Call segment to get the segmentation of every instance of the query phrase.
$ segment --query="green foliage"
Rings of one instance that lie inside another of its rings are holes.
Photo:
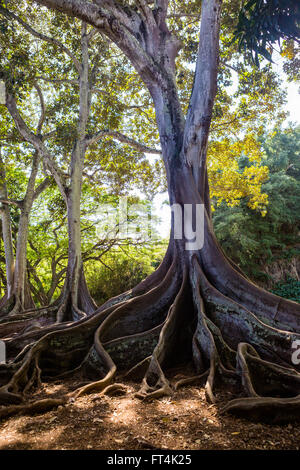
[[[292,278],[288,278],[285,282],[280,282],[276,283],[274,289],[272,289],[272,292],[282,297],[284,297],[294,301],[300,303],[300,281],[297,280]]]
[[[300,127],[291,127],[283,131],[277,130],[272,134],[266,137],[262,143],[264,150],[264,163],[269,169],[269,179],[262,186],[262,190],[268,195],[269,201],[267,213],[264,217],[260,214],[250,210],[246,200],[242,200],[240,205],[236,207],[229,207],[224,203],[217,207],[214,214],[214,223],[216,234],[227,254],[251,277],[257,280],[265,281],[267,277],[266,266],[277,260],[285,258],[287,261],[299,255],[300,205],[300,150],[299,143]],[[246,165],[247,161],[241,161],[240,165]]]
[[[266,58],[267,60],[271,60],[271,54],[272,46],[276,41],[279,43],[281,39],[294,39],[298,40],[300,36],[300,30],[299,26],[300,20],[300,6],[298,0],[249,0],[243,6],[240,12],[235,37],[239,42],[239,47],[252,52],[253,61],[259,66],[259,54]]]
[[[162,260],[166,249],[166,244],[162,243],[157,247],[139,248],[128,245],[124,248],[116,250],[111,250],[109,254],[101,260],[106,264],[92,263],[87,263],[85,269],[86,278],[89,289],[96,302],[100,305],[110,298],[128,290],[136,285],[156,269]]]

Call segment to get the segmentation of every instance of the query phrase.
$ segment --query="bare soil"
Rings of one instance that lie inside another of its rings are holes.
[[[205,399],[204,388],[188,387],[180,389],[171,397],[152,401],[142,401],[134,396],[137,386],[129,383],[127,395],[111,397],[96,394],[81,397],[74,401],[42,415],[28,416],[17,415],[0,421],[0,449],[33,450],[71,450],[80,449],[102,450],[182,449],[189,450],[223,450],[246,449],[269,450],[300,450],[300,424],[272,425],[254,423],[228,415],[219,414],[220,405],[231,397],[224,394],[218,396],[219,401],[218,406],[208,404]],[[58,395],[65,391],[65,384],[45,384],[42,393],[46,394]]]

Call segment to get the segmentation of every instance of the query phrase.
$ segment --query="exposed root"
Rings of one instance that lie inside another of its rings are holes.
[[[265,422],[273,424],[279,424],[296,421],[299,421],[300,417],[300,394],[297,397],[286,399],[270,397],[255,397],[241,398],[230,401],[222,410],[222,413],[229,412],[238,416],[246,418],[255,421]]]
[[[164,396],[172,395],[172,389],[161,368],[157,358],[153,355],[147,372],[146,377],[144,377],[140,391],[135,394],[136,397],[141,399],[148,400],[160,398]],[[152,373],[155,377],[155,382],[153,386],[149,385],[149,376],[150,378]]]
[[[210,320],[222,331],[222,336],[226,344],[236,351],[240,342],[247,342],[253,345],[257,349],[258,353],[262,355],[264,359],[278,362],[284,366],[291,367],[291,354],[293,342],[300,339],[300,335],[289,331],[283,331],[263,323],[252,313],[236,302],[226,297],[215,289],[207,280],[199,266],[195,265],[198,272],[198,277],[206,302],[206,306]],[[297,369],[296,364],[293,368]]]
[[[37,309],[33,311],[23,313],[12,317],[8,316],[0,322],[0,331],[1,339],[15,337],[19,335],[23,335],[27,333],[41,329],[55,323],[56,315],[55,308],[51,307],[41,309]]]
[[[189,377],[185,377],[180,379],[175,382],[174,386],[174,390],[178,390],[180,387],[190,385],[200,385],[200,386],[207,381],[208,373],[209,375],[209,370],[202,374]]]
[[[209,307],[210,317],[215,322],[207,321],[213,334],[214,330],[210,325],[218,325],[217,332],[222,328],[222,333],[231,344],[237,348],[236,357],[236,373],[240,378],[244,392],[249,398],[244,398],[233,400],[223,410],[232,412],[243,415],[251,414],[254,408],[258,406],[258,411],[253,413],[253,417],[259,419],[263,416],[267,420],[276,421],[289,420],[288,415],[283,416],[283,410],[288,409],[291,405],[299,419],[299,404],[300,374],[287,362],[291,353],[291,342],[298,336],[294,333],[281,331],[264,324],[259,320],[254,315],[235,302],[228,299],[218,292],[209,284],[200,268],[199,264],[194,259],[196,285],[200,284]],[[262,352],[267,359],[277,357],[278,362],[284,364],[284,366],[260,358],[256,349],[250,344],[240,342],[235,336],[238,330],[240,337],[247,338]],[[224,364],[220,367],[224,354],[218,354],[218,361],[213,362],[218,365],[220,375],[224,375],[225,371],[232,374],[232,370],[225,369]],[[231,331],[226,329],[226,321],[230,321]],[[224,309],[220,318],[218,314],[226,304],[226,313]],[[234,311],[236,311],[236,323],[234,319]],[[201,332],[206,331],[202,324]],[[247,333],[251,325],[251,334]],[[200,341],[202,348],[205,341]],[[230,305],[230,315],[227,309]],[[279,406],[277,411],[277,402]]]
[[[58,306],[57,310],[56,319],[56,323],[59,323],[67,321],[78,321],[83,319],[90,315],[97,309],[96,305],[90,306],[89,310],[84,311],[79,308],[79,301],[73,302],[71,293],[66,289],[61,297],[59,308]],[[80,292],[81,292],[79,289],[78,297],[81,298]]]
[[[13,393],[8,390],[8,387],[5,387],[0,390],[0,405],[6,405],[23,403],[25,399],[24,398],[21,394]]]
[[[122,384],[116,383],[109,385],[101,392],[102,395],[111,396],[115,396],[126,395],[128,392],[128,388]]]
[[[0,301],[0,318],[6,317],[13,309],[16,303],[16,300],[14,295],[11,295],[9,298],[6,293],[3,298]]]
[[[38,400],[34,402],[22,405],[16,405],[12,406],[0,407],[0,419],[9,417],[16,414],[31,415],[45,413],[57,407],[66,403],[66,399],[62,398],[63,399],[54,399],[48,398],[46,399]]]
[[[124,374],[124,378],[127,379],[138,381],[142,381],[149,367],[151,360],[151,356],[148,356],[141,361],[136,364],[128,371]]]
[[[264,323],[276,327],[281,330],[288,330],[296,333],[300,331],[300,309],[299,304],[290,300],[279,297],[259,287],[244,276],[237,267],[224,256],[223,252],[217,241],[210,221],[206,219],[205,226],[205,243],[200,255],[202,266],[205,266],[205,273],[207,278],[220,293],[242,305]]]
[[[7,292],[0,301],[0,318],[4,317],[17,315],[27,310],[35,310],[35,305],[31,295],[30,288],[27,279],[25,285],[25,289],[22,296],[21,292],[13,292],[8,298]],[[23,298],[21,301],[21,295]]]
[[[72,396],[76,398],[85,395],[98,392],[102,392],[104,394],[105,390],[107,390],[115,375],[116,371],[116,367],[113,365],[111,370],[105,377],[105,378],[98,381],[93,382],[82,387],[73,392]]]
[[[97,363],[96,368],[102,373],[106,371],[105,375],[102,379],[86,385],[74,392],[74,396],[78,397],[84,394],[99,392],[105,389],[112,381],[116,373],[117,367],[106,349],[110,350],[110,353],[119,358],[120,354],[124,357],[124,350],[126,353],[126,363],[130,362],[129,349],[134,345],[134,350],[136,353],[137,343],[142,342],[143,346],[142,352],[145,356],[145,342],[149,342],[149,338],[156,338],[156,327],[152,328],[154,321],[161,323],[161,315],[172,298],[178,282],[172,271],[172,266],[167,273],[164,280],[161,285],[138,297],[128,300],[114,310],[103,322],[98,328],[95,333],[93,347],[90,353],[94,356],[93,367]],[[131,321],[136,319],[136,313],[142,305],[147,305],[152,314],[150,318],[141,317],[140,323]],[[150,330],[142,331],[138,331],[144,329],[149,326]],[[137,354],[134,358],[135,364],[137,361]],[[151,350],[153,348],[152,341],[150,341]],[[133,335],[133,344],[130,336]],[[124,336],[120,335],[121,330]],[[160,295],[164,291],[164,296]]]
[[[205,387],[206,396],[209,402],[214,403],[215,399],[213,392],[214,378],[215,378],[216,368],[219,362],[219,357],[213,336],[207,325],[204,309],[204,304],[199,291],[199,287],[196,285],[193,290],[195,305],[197,309],[198,317],[197,325],[195,333],[193,337],[193,355],[197,370],[203,370],[209,363],[209,371]]]
[[[6,405],[7,413],[12,413],[9,409],[26,410],[25,400],[32,389],[39,386],[43,379],[61,378],[75,374],[90,382],[68,394],[63,400],[74,399],[85,394],[94,393],[114,395],[128,393],[125,385],[114,383],[116,376],[143,381],[137,396],[142,399],[153,399],[172,394],[178,387],[192,383],[205,384],[206,396],[210,402],[216,402],[215,390],[220,384],[234,386],[237,392],[245,396],[230,402],[223,410],[246,416],[278,422],[282,420],[299,419],[299,409],[300,373],[291,362],[291,344],[300,337],[299,330],[295,332],[278,329],[278,322],[266,323],[243,304],[221,292],[208,278],[200,256],[195,255],[189,260],[179,255],[162,264],[157,273],[142,283],[134,290],[124,293],[108,302],[89,316],[83,316],[79,306],[76,310],[79,319],[47,326],[27,332],[20,327],[25,325],[26,318],[0,325],[0,335],[4,335],[11,362],[0,367],[0,403]],[[187,366],[194,365],[191,375],[172,379],[169,370]],[[15,325],[18,329],[19,335],[9,339]],[[67,308],[66,299],[60,298],[60,308]],[[43,408],[33,403],[27,405],[38,410]],[[213,272],[210,265],[208,272]]]
[[[187,312],[186,318],[179,314],[183,306],[189,307],[187,295],[187,274],[185,270],[180,290],[168,312],[168,316],[161,331],[157,345],[153,352],[147,372],[143,380],[141,388],[137,396],[146,399],[151,399],[160,397],[166,395],[170,395],[173,391],[163,371],[170,363],[174,362],[174,355],[179,354],[178,360],[182,360],[180,353],[180,344],[185,343],[186,337],[189,333],[188,325],[193,323],[193,315],[189,318],[191,312]],[[184,325],[185,330],[181,330]]]

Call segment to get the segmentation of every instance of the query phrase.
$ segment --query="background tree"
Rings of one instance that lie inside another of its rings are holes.
[[[8,135],[3,134],[2,143],[1,168],[2,186],[2,231],[3,235],[7,277],[6,292],[1,301],[1,313],[6,314],[11,311],[13,313],[26,309],[35,308],[31,295],[27,277],[26,266],[26,254],[30,213],[34,202],[50,183],[50,178],[38,179],[39,168],[41,159],[38,153],[30,154],[21,143],[20,151],[24,151],[25,155],[21,159],[26,166],[30,168],[28,177],[24,176],[20,182],[22,187],[13,191],[13,194],[9,191],[6,170],[7,162],[5,162],[5,156],[11,149],[11,141],[15,139],[14,132],[9,136],[9,126],[6,120],[8,116],[4,116],[2,123],[2,132],[4,133],[8,131]],[[18,226],[15,244],[16,244],[15,254],[14,256],[13,238],[10,208],[12,206],[16,207],[19,211],[18,220]],[[37,127],[37,133],[42,127],[44,118],[42,112]],[[17,169],[18,176],[20,179],[20,173]],[[20,141],[16,144],[20,147]],[[2,145],[6,143],[6,148]]]
[[[90,44],[95,33],[93,30],[88,33],[85,23],[81,28],[81,38],[74,39],[71,43],[74,51],[68,48],[62,41],[40,33],[14,13],[5,11],[5,17],[20,25],[29,35],[29,41],[35,38],[55,46],[70,59],[76,73],[79,73],[79,80],[72,78],[73,73],[69,61],[65,64],[65,71],[59,64],[60,72],[67,73],[68,78],[63,77],[58,80],[60,84],[77,85],[78,89],[78,101],[70,102],[69,90],[63,90],[53,103],[45,104],[45,99],[40,87],[38,87],[43,113],[43,117],[50,129],[49,147],[44,145],[42,136],[32,135],[26,123],[18,111],[14,96],[10,94],[7,103],[8,108],[15,121],[16,125],[24,138],[33,145],[36,150],[44,159],[44,164],[52,173],[66,204],[68,213],[68,232],[69,248],[67,272],[63,292],[58,304],[57,320],[83,316],[92,312],[96,307],[88,292],[83,272],[81,248],[80,206],[81,184],[83,172],[85,154],[89,146],[93,146],[94,150],[97,142],[104,137],[110,135],[128,144],[132,145],[141,152],[152,149],[124,136],[123,134],[106,129],[98,131],[93,135],[87,134],[104,119],[115,128],[122,115],[112,108],[114,103],[110,104],[112,111],[108,117],[107,112],[107,103],[101,102],[102,112],[97,108],[97,114],[92,114],[93,109],[92,96],[93,91],[98,96],[101,91],[97,86],[100,80],[99,73],[99,61],[110,55],[109,51],[105,52],[105,42],[101,46],[98,42],[96,47]],[[39,49],[31,58],[29,44],[25,44],[24,52],[31,60],[31,70],[39,65],[38,71],[43,74],[39,79],[48,82],[57,84],[57,79],[47,75],[53,66],[58,66],[57,59],[52,60],[47,49],[44,55]],[[62,37],[68,30],[69,24],[59,19],[57,25],[65,27],[59,32]],[[68,107],[65,113],[65,120],[58,116],[61,112],[61,107]],[[67,159],[69,159],[69,171],[65,171]],[[81,53],[76,55],[79,46]],[[46,29],[47,25],[44,20],[43,25]],[[51,91],[48,86],[47,92]],[[67,155],[71,154],[70,160]],[[31,19],[33,24],[33,13]],[[123,74],[121,70],[121,80]],[[54,131],[52,126],[56,126]]]

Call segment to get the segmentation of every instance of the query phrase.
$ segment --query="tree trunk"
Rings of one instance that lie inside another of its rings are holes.
[[[299,339],[300,305],[266,292],[251,283],[235,270],[224,256],[216,241],[209,215],[204,211],[204,246],[200,249],[186,250],[187,237],[176,239],[173,234],[178,231],[173,217],[170,243],[164,261],[155,273],[134,289],[106,303],[92,315],[77,322],[72,327],[59,325],[18,337],[7,342],[8,353],[12,358],[29,343],[33,345],[22,361],[22,373],[12,374],[8,383],[0,389],[4,402],[21,400],[24,387],[24,376],[34,384],[36,379],[35,374],[42,371],[43,377],[54,378],[77,372],[97,380],[77,390],[76,396],[86,393],[115,390],[118,385],[110,385],[118,370],[129,379],[144,378],[138,396],[151,399],[171,393],[180,386],[192,383],[205,385],[207,400],[218,403],[215,392],[220,386],[234,389],[237,398],[228,403],[226,410],[252,419],[273,422],[281,422],[300,419],[300,366],[292,363],[292,344]],[[203,201],[191,167],[185,159],[173,158],[166,168],[169,180],[170,199],[184,209],[184,205],[190,204],[193,209],[192,225],[196,222],[195,207]],[[183,374],[174,377],[169,371],[182,366]],[[5,325],[1,325],[0,332],[5,330]],[[71,234],[72,239],[76,240],[76,234]]]
[[[7,274],[7,293],[1,301],[1,312],[5,314],[8,313],[17,313],[24,310],[34,308],[34,303],[32,299],[27,276],[26,263],[27,244],[29,220],[29,214],[33,203],[35,182],[39,164],[39,159],[36,154],[34,157],[32,169],[25,197],[20,206],[21,210],[19,222],[16,249],[16,259],[14,259],[12,240],[11,222],[10,217],[10,211],[6,203],[2,213],[2,222]],[[2,161],[2,170],[3,184],[2,188],[3,198],[8,200],[8,196],[5,181],[5,174]]]
[[[80,206],[82,173],[83,169],[83,160],[79,142],[73,151],[71,165],[71,182],[70,187],[67,191],[67,212],[68,234],[68,261],[66,277],[62,295],[61,305],[58,311],[57,320],[59,322],[67,320],[77,320],[94,312],[97,307],[90,295],[86,283],[83,268],[81,246]]]
[[[11,297],[12,293],[14,277],[15,264],[13,248],[10,209],[8,204],[3,203],[1,210],[2,228],[2,232],[4,247],[5,256],[6,272],[6,298]],[[0,186],[0,198],[4,200],[8,200],[8,196],[6,184],[6,176],[4,164],[1,153],[1,147],[0,150],[0,177],[1,181]]]
[[[32,299],[30,290],[27,278],[26,259],[27,261],[27,242],[28,238],[29,216],[29,212],[25,209],[21,211],[19,223],[18,233],[17,240],[16,259],[15,268],[15,276],[13,290],[13,294],[16,300],[16,304],[21,311],[33,308],[35,307]]]

